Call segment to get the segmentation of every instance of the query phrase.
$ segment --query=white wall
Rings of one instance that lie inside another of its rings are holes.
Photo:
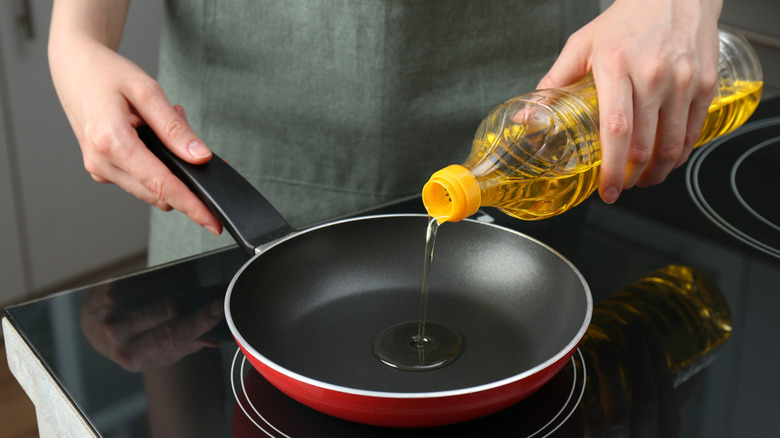
[[[48,290],[62,283],[145,252],[148,238],[148,206],[132,197],[116,186],[96,184],[84,169],[78,144],[56,96],[49,73],[47,55],[48,28],[51,15],[51,2],[2,1],[0,5],[0,163],[0,279],[0,306],[21,299],[33,293]],[[132,2],[121,50],[152,74],[156,73],[160,18],[162,2]],[[28,34],[26,25],[17,17],[30,12],[34,35]],[[25,3],[30,6],[29,12],[24,9]]]

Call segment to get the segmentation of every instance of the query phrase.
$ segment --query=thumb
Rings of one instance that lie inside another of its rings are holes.
[[[580,43],[572,36],[566,44],[558,57],[550,69],[537,85],[537,89],[554,88],[560,88],[572,84],[589,73],[591,68],[589,59],[587,47]]]
[[[180,158],[192,164],[204,164],[211,159],[212,153],[202,140],[193,132],[186,118],[183,108],[179,104],[175,107],[171,105],[158,83],[150,92],[148,88],[143,96],[128,96],[141,117],[151,128],[164,144]]]
[[[192,164],[200,164],[211,159],[212,154],[208,147],[203,144],[203,142],[196,138],[193,142],[188,144],[188,152],[195,162]],[[174,105],[173,108],[178,115],[184,120],[189,128],[189,125],[184,108],[180,105]]]

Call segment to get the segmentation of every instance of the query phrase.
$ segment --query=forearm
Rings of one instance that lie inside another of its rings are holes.
[[[130,0],[55,0],[53,6],[49,44],[50,50],[74,42],[73,38],[85,38],[104,45],[114,50],[119,47],[127,15]]]
[[[647,19],[655,22],[655,24],[672,26],[679,30],[679,34],[682,38],[686,33],[682,30],[687,30],[687,37],[697,39],[698,26],[717,22],[722,10],[723,0],[657,0],[639,13],[647,14]],[[642,6],[642,2],[628,0],[629,7],[639,11]],[[616,0],[625,2],[627,0]]]

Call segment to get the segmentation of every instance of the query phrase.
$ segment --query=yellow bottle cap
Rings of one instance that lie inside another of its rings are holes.
[[[476,179],[468,169],[461,165],[451,165],[434,173],[423,188],[422,193],[423,203],[430,216],[436,218],[439,223],[447,221],[457,222],[476,213],[480,206],[481,198],[479,185]]]

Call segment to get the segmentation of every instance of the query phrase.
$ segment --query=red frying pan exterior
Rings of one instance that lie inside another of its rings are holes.
[[[341,419],[370,425],[390,427],[426,427],[446,425],[480,418],[507,408],[527,397],[540,388],[560,371],[570,358],[574,351],[567,352],[551,364],[538,371],[506,383],[501,382],[494,387],[451,395],[445,393],[422,394],[418,397],[410,397],[406,394],[399,394],[396,398],[388,395],[350,392],[337,388],[327,388],[307,382],[304,378],[289,375],[276,370],[257,358],[254,354],[239,344],[242,351],[253,366],[261,375],[278,389],[299,402],[316,410]]]

